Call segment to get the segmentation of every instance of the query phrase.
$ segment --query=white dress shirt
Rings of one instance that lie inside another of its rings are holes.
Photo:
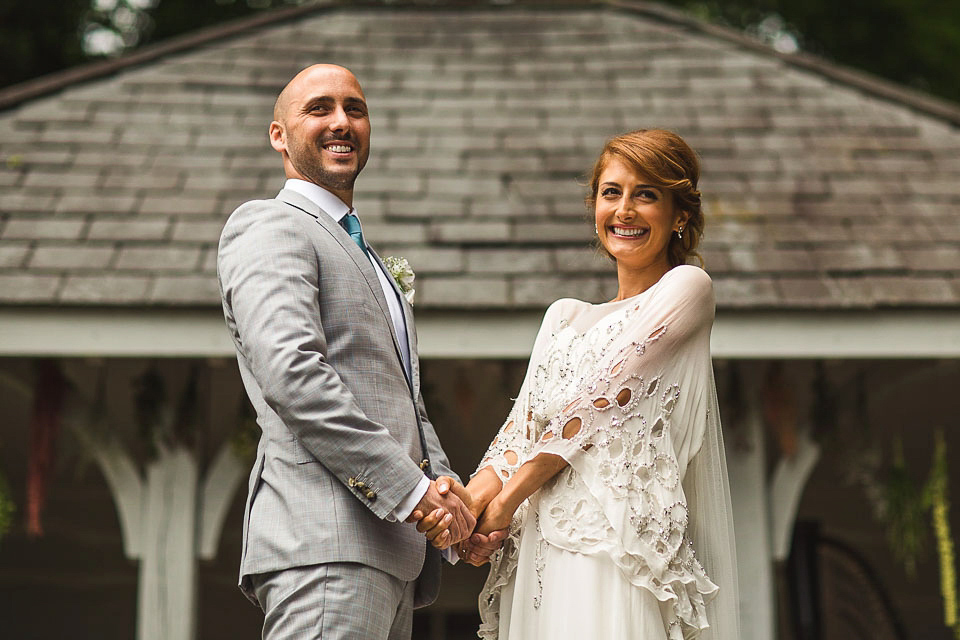
[[[396,291],[391,284],[389,275],[385,273],[373,256],[372,251],[368,251],[368,256],[381,285],[400,346],[401,356],[408,378],[412,380],[411,360],[405,320],[401,304]],[[307,198],[338,223],[349,212],[357,213],[331,192],[313,183],[297,179],[287,179],[284,188],[295,192]],[[413,491],[399,503],[392,513],[392,517],[398,521],[405,521],[429,489],[429,480],[425,474]]]

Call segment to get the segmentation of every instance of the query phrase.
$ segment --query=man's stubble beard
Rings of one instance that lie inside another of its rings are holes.
[[[293,155],[289,155],[291,163],[298,173],[305,177],[308,181],[330,190],[352,190],[357,177],[366,164],[366,158],[360,158],[358,152],[358,167],[353,171],[347,173],[331,171],[324,166],[320,156],[307,153],[301,153],[302,146],[298,145],[296,160]],[[318,152],[322,154],[322,147]]]
[[[352,190],[357,176],[359,175],[360,169],[347,174],[330,172],[322,166],[314,168],[309,177],[311,182],[317,184],[330,190]]]

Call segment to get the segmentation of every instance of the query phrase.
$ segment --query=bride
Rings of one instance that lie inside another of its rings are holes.
[[[527,373],[514,407],[467,486],[467,496],[479,518],[474,541],[506,534],[502,548],[492,554],[490,573],[480,597],[481,637],[513,640],[606,638],[620,640],[738,639],[737,596],[731,509],[709,345],[715,306],[711,280],[701,268],[685,264],[695,253],[704,226],[697,183],[700,169],[696,154],[678,135],[662,130],[639,130],[610,139],[594,166],[587,202],[594,208],[598,242],[616,263],[619,288],[614,300],[599,305],[563,298],[549,306],[535,342]],[[482,548],[468,541],[459,547],[460,555],[475,565],[487,561]],[[437,545],[444,543],[443,522],[427,517],[420,523]]]

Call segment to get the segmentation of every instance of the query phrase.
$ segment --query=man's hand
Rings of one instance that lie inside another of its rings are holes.
[[[476,518],[460,496],[469,497],[461,485],[448,476],[442,476],[435,481],[431,481],[427,492],[406,522],[417,522],[417,530],[424,533],[435,547],[443,549],[462,541],[470,535],[476,524]]]
[[[481,566],[489,561],[491,555],[501,547],[503,542],[507,536],[507,529],[502,529],[493,532],[488,535],[477,533],[472,534],[468,539],[460,543],[457,549],[459,557],[469,564],[476,566]]]

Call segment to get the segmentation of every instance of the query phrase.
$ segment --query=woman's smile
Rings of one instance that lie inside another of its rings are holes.
[[[649,227],[643,227],[620,225],[611,225],[610,228],[612,234],[618,238],[637,239],[645,239],[648,235],[649,231]]]

